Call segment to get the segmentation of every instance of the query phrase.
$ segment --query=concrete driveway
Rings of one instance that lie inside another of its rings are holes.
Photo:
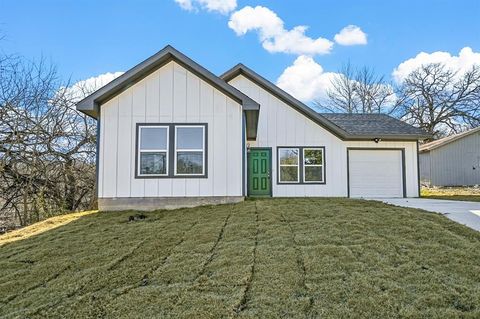
[[[428,199],[420,198],[371,198],[374,200],[382,201],[386,203],[398,206],[422,209],[428,211],[440,213],[454,221],[467,226],[480,232],[480,202],[455,201],[447,200]]]

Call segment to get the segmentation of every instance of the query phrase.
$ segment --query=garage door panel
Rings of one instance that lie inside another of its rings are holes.
[[[401,150],[349,150],[349,184],[351,197],[403,197],[403,158]]]

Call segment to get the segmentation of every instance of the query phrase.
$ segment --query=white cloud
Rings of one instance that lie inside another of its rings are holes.
[[[267,51],[272,53],[279,52],[304,55],[329,54],[333,46],[333,42],[327,39],[320,37],[316,39],[311,38],[305,35],[308,26],[297,26],[290,30],[285,30],[284,23],[277,15],[277,14],[268,8],[260,6],[254,7],[247,6],[233,13],[228,24],[231,29],[239,36],[243,35],[250,31],[257,31],[261,43]]]
[[[181,8],[188,11],[192,11],[200,9],[204,9],[208,11],[221,13],[222,14],[227,14],[234,10],[237,6],[237,0],[175,0],[176,3],[180,5]]]
[[[315,62],[313,58],[308,56],[299,56],[292,65],[286,68],[277,80],[277,86],[284,90],[296,98],[303,102],[308,103],[317,100],[321,100],[328,99],[327,92],[333,89],[332,81],[339,77],[344,77],[343,74],[335,72],[325,72],[322,66],[316,62]],[[384,104],[386,106],[392,106],[396,100],[396,95],[394,94],[388,97]],[[384,84],[383,90],[393,92],[393,88],[388,84]],[[354,79],[353,82],[357,83]]]
[[[112,73],[108,72],[108,73],[103,74],[83,80],[79,81],[68,87],[60,89],[60,91],[63,89],[65,96],[69,98],[71,101],[75,102],[79,101],[88,95],[92,93],[110,82],[121,75],[125,72],[116,72]]]
[[[362,31],[360,27],[353,25],[348,25],[342,29],[339,33],[334,36],[334,39],[338,44],[346,46],[357,45],[367,45],[367,34]]]
[[[432,53],[421,52],[415,57],[407,60],[399,64],[394,70],[392,74],[397,83],[401,83],[409,74],[423,65],[434,63],[441,63],[453,71],[457,71],[461,74],[470,69],[473,65],[477,64],[480,65],[480,52],[475,52],[469,47],[465,47],[459,52],[458,56],[452,55],[448,52],[437,51]]]
[[[297,58],[292,65],[285,69],[277,81],[277,85],[284,90],[296,98],[304,102],[309,102],[316,99],[326,98],[326,92],[331,86],[331,81],[334,76],[339,75],[336,73],[328,72],[324,72],[322,66],[314,61],[312,57],[302,55]]]

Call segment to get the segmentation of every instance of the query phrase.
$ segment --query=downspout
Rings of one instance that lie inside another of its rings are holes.
[[[246,147],[246,117],[245,112],[242,112],[242,196],[245,197],[246,191],[246,154],[247,156]]]
[[[95,195],[97,198],[97,204],[98,206],[99,190],[100,192],[99,185],[99,166],[100,146],[100,140],[101,112],[99,107],[98,109],[97,125],[96,134],[96,158],[95,162],[96,168],[96,176],[95,191]]]
[[[420,169],[419,152],[419,142],[417,139],[416,144],[416,151],[417,163],[417,174],[418,192],[418,197],[421,197],[421,193],[420,176]]]

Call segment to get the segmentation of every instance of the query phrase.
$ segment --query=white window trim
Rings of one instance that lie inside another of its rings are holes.
[[[137,176],[141,177],[145,177],[168,176],[169,168],[169,127],[162,125],[140,125],[138,132],[138,148],[137,157],[138,155],[137,162]],[[141,174],[141,153],[159,153],[164,151],[166,155],[166,165],[165,174]],[[166,144],[166,149],[141,149],[141,138],[142,134],[141,133],[143,128],[165,128],[167,133],[166,138],[167,139]]]
[[[281,184],[296,184],[300,183],[300,149],[295,147],[279,147],[277,157],[278,155],[278,165],[279,163],[278,170],[278,179],[279,179],[278,183]],[[292,164],[281,164],[281,159],[280,154],[281,150],[297,150],[297,163],[296,165]],[[282,181],[281,178],[281,167],[297,167],[297,180],[295,181]]]
[[[205,174],[205,153],[206,145],[205,136],[205,126],[201,125],[175,125],[174,128],[174,139],[175,137],[174,146],[174,176],[204,176]],[[202,172],[197,174],[184,174],[186,173],[181,174],[177,173],[177,156],[178,152],[202,152]],[[177,135],[178,137],[177,130],[179,128],[201,128],[202,130],[202,137],[203,149],[178,149],[177,146]]]
[[[303,175],[303,182],[308,184],[309,183],[323,183],[325,179],[324,162],[325,161],[324,156],[324,149],[322,148],[309,147],[307,148],[303,148]],[[305,161],[305,151],[308,150],[320,150],[322,153],[322,164],[306,164]],[[305,169],[305,167],[321,167],[322,169],[322,178],[321,180],[309,181],[306,180]]]

